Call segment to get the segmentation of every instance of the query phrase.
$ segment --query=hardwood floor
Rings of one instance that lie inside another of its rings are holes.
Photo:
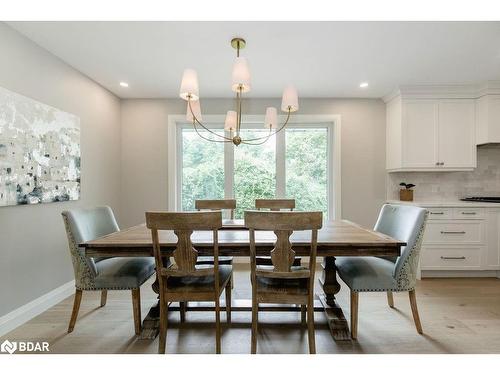
[[[417,293],[418,306],[424,334],[419,336],[415,330],[407,293],[394,293],[394,310],[388,306],[386,293],[359,293],[358,341],[348,342],[333,342],[322,313],[315,313],[317,353],[500,353],[500,279],[470,279],[425,279],[418,282]],[[76,326],[71,334],[66,333],[72,309],[73,297],[68,298],[0,339],[39,341],[49,341],[51,353],[157,353],[158,341],[140,340],[135,336],[129,291],[108,291],[106,306],[100,307],[101,296],[99,292],[86,292],[83,296]],[[284,313],[259,313],[258,353],[308,353],[307,329],[301,323],[300,312]],[[169,318],[169,329],[167,343],[167,353],[215,353],[215,328],[213,312],[186,312],[186,322],[181,325],[178,312],[171,312]],[[223,322],[222,353],[250,353],[251,313],[233,312],[231,328]],[[235,279],[233,298],[251,298],[249,273],[244,265],[238,265],[234,275]],[[150,288],[151,280],[141,288],[142,317],[157,298]],[[338,300],[345,313],[349,314],[349,289],[343,285]],[[226,318],[222,312],[222,323]]]

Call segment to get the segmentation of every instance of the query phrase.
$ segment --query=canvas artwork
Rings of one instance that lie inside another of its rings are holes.
[[[0,206],[21,205],[74,200],[80,199],[80,121],[77,116],[60,110],[0,87]]]

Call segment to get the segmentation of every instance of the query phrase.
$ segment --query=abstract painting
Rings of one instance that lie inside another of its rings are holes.
[[[0,206],[21,205],[74,200],[80,199],[80,121],[78,117],[8,90],[0,87]]]

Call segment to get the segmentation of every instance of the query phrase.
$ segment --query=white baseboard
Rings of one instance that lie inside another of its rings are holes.
[[[73,294],[75,290],[75,281],[72,280],[28,303],[16,309],[5,315],[0,317],[0,336],[4,335],[38,315]]]

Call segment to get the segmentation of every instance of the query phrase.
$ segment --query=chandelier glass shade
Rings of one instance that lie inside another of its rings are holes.
[[[186,119],[193,124],[194,129],[200,137],[208,141],[217,142],[230,142],[237,146],[240,144],[256,145],[265,143],[270,137],[284,129],[288,123],[292,113],[298,111],[299,107],[297,90],[291,85],[285,87],[282,97],[281,110],[287,114],[284,123],[280,125],[278,123],[278,113],[276,108],[272,107],[268,107],[265,114],[264,127],[270,131],[264,136],[256,137],[248,139],[242,139],[240,135],[241,131],[242,113],[242,94],[251,91],[251,77],[249,67],[246,58],[240,56],[240,49],[244,48],[246,44],[245,40],[241,38],[234,38],[231,42],[231,46],[236,49],[237,53],[232,72],[232,83],[231,88],[236,94],[236,109],[227,111],[224,126],[224,130],[229,133],[229,136],[223,135],[218,132],[214,132],[202,123],[202,119],[199,90],[198,80],[196,71],[192,69],[185,69],[182,79],[179,95],[181,98],[187,101],[187,108]],[[200,132],[201,128],[205,131]]]

